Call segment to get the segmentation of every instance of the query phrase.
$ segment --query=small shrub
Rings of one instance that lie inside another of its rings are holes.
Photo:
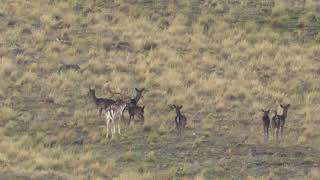
[[[147,141],[150,142],[154,143],[158,141],[160,137],[160,135],[155,131],[153,131],[148,137]]]
[[[154,151],[150,151],[146,156],[146,161],[151,162],[155,162],[156,160],[156,156]]]
[[[12,108],[5,106],[1,107],[0,108],[0,125],[3,125],[8,121],[14,118],[15,116],[16,118],[17,113]]]
[[[316,23],[317,19],[315,14],[312,12],[308,12],[310,13],[307,13],[301,17],[300,16],[299,23],[300,25],[305,26],[309,25],[313,23]]]
[[[120,157],[121,162],[122,161],[129,162],[134,162],[138,160],[138,159],[137,155],[133,152],[131,151],[126,152],[122,157]]]

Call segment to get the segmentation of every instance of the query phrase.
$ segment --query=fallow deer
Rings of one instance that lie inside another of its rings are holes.
[[[60,75],[62,73],[60,72],[64,70],[68,70],[72,69],[76,71],[80,70],[80,66],[77,64],[69,64],[61,63],[61,65],[58,71]]]
[[[283,111],[282,115],[278,115],[277,112],[278,111],[275,111],[275,115],[273,116],[272,121],[273,135],[275,130],[276,132],[276,139],[278,142],[279,136],[279,130],[281,134],[281,137],[283,137],[283,135],[284,127],[287,116],[288,110],[290,106],[290,104],[286,105],[284,105],[280,104],[280,106],[283,110]]]
[[[130,102],[129,102],[124,110],[125,111],[128,111],[129,112],[129,116],[131,116],[130,113],[131,111],[131,114],[135,112],[132,110],[131,109],[136,107],[137,105],[137,104],[141,98],[142,96],[143,98],[143,94],[145,90],[145,88],[140,89],[136,88],[135,87],[136,94],[134,98],[130,99]],[[129,122],[128,120],[127,125],[130,125],[131,118],[129,118]],[[122,117],[124,120],[124,112],[122,113]]]
[[[127,103],[123,101],[119,100],[117,102],[111,105],[104,110],[106,110],[105,114],[107,129],[106,139],[107,138],[109,137],[109,128],[112,133],[111,136],[111,138],[113,138],[115,133],[116,133],[116,125],[118,128],[118,133],[120,136],[121,132],[120,124],[122,120],[122,113],[124,108],[126,107]]]
[[[91,96],[94,102],[97,106],[99,109],[99,116],[101,116],[102,110],[115,103],[115,101],[111,99],[101,98],[97,98],[96,96],[95,89],[90,88],[88,94],[90,96]]]
[[[270,110],[264,110],[262,109],[263,114],[262,119],[263,123],[264,135],[264,142],[268,142],[269,137],[269,133],[270,119],[269,114]]]
[[[181,135],[182,132],[186,126],[187,122],[187,120],[186,116],[184,116],[181,112],[181,110],[183,106],[182,105],[178,106],[180,105],[170,105],[168,106],[172,109],[175,109],[176,113],[175,121],[176,125],[176,129],[178,130],[178,135]]]
[[[139,107],[141,106],[134,105],[133,107],[129,107],[128,112],[129,110],[129,122],[130,124],[131,120],[134,120],[134,116],[137,115],[139,120],[143,125],[144,121],[144,110],[145,106]]]

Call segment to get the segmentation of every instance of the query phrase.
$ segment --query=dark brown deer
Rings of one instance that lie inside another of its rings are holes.
[[[144,123],[144,110],[145,106],[140,107],[140,106],[135,105],[131,107],[129,106],[128,110],[129,112],[129,125],[132,119],[133,121],[134,119],[135,114],[137,117],[138,115],[139,120],[143,125]]]
[[[130,99],[130,102],[129,102],[124,110],[125,111],[128,111],[130,117],[128,123],[127,121],[127,125],[130,125],[131,119],[131,115],[132,113],[136,112],[131,109],[136,107],[138,103],[141,98],[142,96],[143,98],[143,94],[145,90],[145,88],[140,89],[136,88],[135,87],[136,94],[134,98]],[[124,112],[122,113],[122,117],[124,120]],[[130,113],[131,111],[131,114]]]
[[[99,116],[101,116],[102,110],[115,103],[115,101],[111,99],[101,98],[97,98],[96,96],[95,89],[90,88],[88,94],[90,96],[91,96],[94,102],[97,106],[99,109]]]
[[[263,114],[262,119],[263,123],[264,135],[264,142],[268,142],[269,137],[269,133],[270,119],[269,114],[270,110],[264,110],[262,109]]]
[[[176,128],[178,132],[178,135],[181,135],[182,132],[185,128],[187,123],[187,119],[186,116],[184,116],[181,112],[181,110],[183,106],[182,105],[178,106],[180,105],[170,105],[168,106],[172,109],[175,109],[176,113],[175,121],[176,125]]]
[[[279,138],[279,130],[281,134],[281,139],[283,136],[284,127],[287,116],[288,110],[290,106],[290,104],[286,105],[284,105],[280,104],[280,106],[283,110],[283,111],[282,115],[278,115],[276,110],[275,113],[275,114],[272,119],[273,135],[276,131],[276,139],[278,142]]]

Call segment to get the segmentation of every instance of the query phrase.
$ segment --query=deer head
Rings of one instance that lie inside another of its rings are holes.
[[[285,119],[287,117],[287,113],[290,106],[290,104],[284,105],[280,104],[280,106],[283,110],[283,115]]]
[[[176,113],[179,114],[181,113],[181,110],[183,106],[181,105],[168,105],[171,109],[175,109]]]
[[[263,111],[264,116],[268,116],[270,111],[270,109],[267,110],[261,109],[262,113]]]
[[[136,102],[137,103],[139,101],[142,96],[143,98],[143,93],[145,90],[145,88],[140,89],[136,88],[135,87],[136,95],[134,99]]]

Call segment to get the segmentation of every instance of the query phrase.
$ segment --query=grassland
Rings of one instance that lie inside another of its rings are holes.
[[[318,116],[320,109],[320,8],[315,1],[307,0],[305,6],[291,6],[283,1],[192,0],[188,1],[152,0],[65,0],[0,0],[0,179],[231,179],[320,179],[320,120]],[[123,135],[115,140],[106,140],[104,121],[98,117],[96,107],[87,95],[89,87],[95,87],[99,97],[119,98],[107,92],[107,86],[133,97],[134,87],[145,87],[147,91],[141,101],[146,107],[144,127],[132,126],[126,129]],[[272,138],[269,144],[263,144],[261,108],[279,109],[278,103],[291,103],[283,140],[278,145]],[[174,113],[166,106],[173,103],[183,104],[182,112],[188,117],[188,127],[183,137],[177,137],[173,125]],[[75,63],[80,65],[80,71],[69,70],[58,73],[61,63]],[[85,136],[83,145],[72,144],[81,135]],[[193,120],[202,120],[195,127]],[[116,44],[126,44],[121,48]]]

